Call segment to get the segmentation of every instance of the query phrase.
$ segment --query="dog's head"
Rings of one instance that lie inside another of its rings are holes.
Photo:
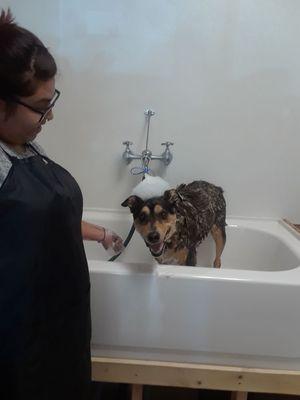
[[[173,190],[167,190],[163,196],[149,199],[144,201],[139,197],[133,195],[126,199],[122,204],[123,207],[129,207],[132,214],[133,214],[134,224],[137,230],[143,238],[151,253],[154,257],[158,257],[162,255],[167,243],[176,231],[176,213],[173,202],[171,200],[172,196],[171,195]]]

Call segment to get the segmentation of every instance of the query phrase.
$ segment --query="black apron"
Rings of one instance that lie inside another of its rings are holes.
[[[12,164],[8,175],[0,190],[0,400],[89,400],[91,374],[90,349],[91,326],[90,321],[90,286],[88,268],[81,234],[82,197],[81,192],[75,180],[65,169],[35,151],[36,155],[21,160],[6,153]]]

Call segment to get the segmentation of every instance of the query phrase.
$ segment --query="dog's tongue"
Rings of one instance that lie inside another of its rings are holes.
[[[150,246],[152,247],[150,247],[152,252],[154,253],[158,253],[162,250],[163,246],[163,242],[159,243],[156,244]]]

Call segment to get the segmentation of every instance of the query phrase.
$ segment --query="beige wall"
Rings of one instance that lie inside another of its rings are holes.
[[[161,153],[160,143],[167,139],[174,141],[174,161],[165,171],[154,161],[152,167],[173,184],[199,179],[206,179],[221,185],[225,189],[229,214],[249,216],[286,216],[300,221],[299,195],[300,105],[300,0],[155,0],[150,1],[126,0],[13,0],[0,2],[5,6],[10,5],[18,21],[38,34],[51,49],[58,61],[59,71],[57,86],[63,92],[55,113],[55,121],[49,124],[40,135],[39,140],[50,156],[68,168],[78,180],[83,191],[86,207],[118,208],[139,178],[130,175],[129,168],[121,161],[122,141],[128,139],[134,142],[133,150],[140,151],[144,149],[146,132],[143,109],[151,106],[157,113],[151,126],[150,147],[154,153]]]

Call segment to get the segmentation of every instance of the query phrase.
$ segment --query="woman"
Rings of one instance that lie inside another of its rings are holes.
[[[0,399],[7,400],[23,399],[54,400],[88,400],[90,385],[90,285],[87,264],[82,239],[97,240],[106,248],[113,247],[116,252],[122,249],[122,241],[115,233],[82,221],[82,196],[76,181],[66,170],[49,159],[34,140],[44,124],[53,118],[53,108],[60,94],[55,88],[56,65],[54,59],[39,39],[31,33],[14,23],[11,13],[2,11],[0,17]]]

